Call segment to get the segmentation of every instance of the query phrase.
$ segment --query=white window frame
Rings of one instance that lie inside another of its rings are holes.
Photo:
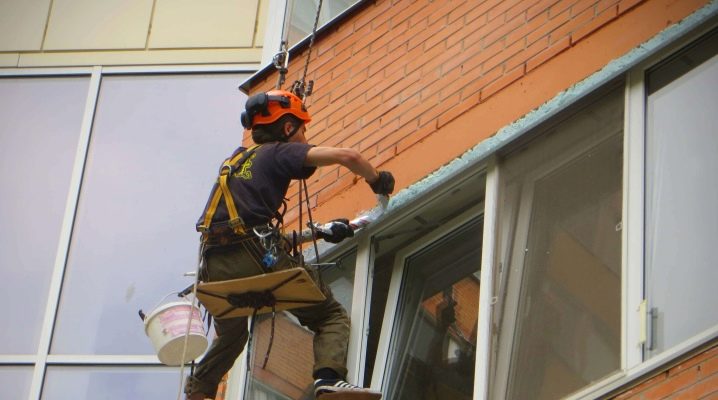
[[[409,246],[397,253],[391,275],[391,279],[377,351],[375,364],[371,381],[371,388],[378,390],[386,389],[385,380],[395,360],[390,357],[390,352],[395,343],[393,336],[396,329],[396,321],[400,299],[400,289],[405,276],[405,265],[407,258],[432,244],[443,237],[449,234],[462,224],[483,214],[484,203],[480,202],[434,231],[417,240]]]
[[[494,398],[506,398],[512,358],[516,325],[516,316],[518,312],[521,294],[521,285],[523,281],[525,252],[521,250],[524,246],[517,246],[516,243],[526,243],[529,233],[529,226],[533,209],[533,198],[535,182],[575,159],[587,150],[615,137],[620,132],[603,132],[598,139],[595,135],[591,135],[573,144],[558,157],[553,158],[539,167],[525,174],[517,204],[512,203],[508,205],[517,213],[515,230],[503,229],[506,246],[503,250],[513,254],[498,255],[502,258],[498,262],[505,266],[501,282],[506,281],[505,288],[499,288],[499,292],[504,298],[499,297],[498,302],[506,301],[503,312],[508,318],[503,318],[498,329],[497,369],[496,384],[494,388]],[[542,151],[534,150],[534,154],[528,155],[532,159],[542,159],[544,154]],[[511,264],[519,267],[508,272],[509,265],[507,261],[510,256]],[[503,219],[512,219],[510,213],[503,213]],[[536,147],[547,146],[547,143],[536,143]],[[614,373],[600,380],[613,379]],[[525,163],[530,160],[521,160]]]
[[[646,72],[651,68],[717,27],[713,25],[691,35],[687,38],[679,41],[626,72],[624,128],[623,201],[623,219],[622,234],[623,238],[622,311],[623,336],[622,343],[622,370],[614,376],[593,384],[565,398],[571,400],[595,398],[606,394],[619,387],[660,368],[678,357],[704,345],[718,337],[718,323],[713,327],[690,338],[650,358],[644,358],[643,347],[648,339],[650,322],[645,297],[645,261],[644,257],[645,235],[645,175],[646,161],[645,155],[646,135]]]

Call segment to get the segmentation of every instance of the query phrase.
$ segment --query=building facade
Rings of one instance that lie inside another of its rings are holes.
[[[0,236],[0,268],[8,278],[0,295],[10,307],[0,358],[0,378],[13,398],[46,399],[83,398],[164,398],[179,392],[179,371],[159,364],[136,315],[190,282],[183,274],[196,268],[196,236],[192,226],[210,188],[217,163],[241,141],[238,118],[245,96],[275,87],[278,76],[270,61],[286,24],[292,46],[286,86],[301,78],[308,55],[307,79],[314,81],[308,137],[312,144],[355,148],[397,178],[397,192],[384,208],[362,181],[344,169],[323,167],[307,182],[315,221],[373,213],[378,219],[347,242],[319,246],[324,278],[352,316],[348,380],[382,390],[386,399],[708,399],[718,396],[718,299],[712,287],[718,276],[711,248],[718,231],[715,153],[718,149],[718,2],[703,0],[446,0],[324,1],[321,28],[312,44],[308,37],[317,8],[298,1],[286,8],[291,24],[283,23],[284,1],[161,1],[103,2],[46,0],[34,2],[9,1],[0,6],[0,138],[2,193],[0,222],[7,227]],[[262,369],[271,321],[259,319],[252,347],[235,365],[221,394],[228,399],[311,399],[311,334],[289,317],[280,314],[269,361]],[[290,189],[287,225],[296,227],[300,218],[298,187]]]

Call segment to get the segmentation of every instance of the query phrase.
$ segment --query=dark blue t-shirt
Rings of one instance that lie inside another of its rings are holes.
[[[261,145],[247,160],[243,165],[233,170],[231,176],[228,180],[228,185],[232,193],[239,214],[247,227],[251,227],[269,222],[274,217],[280,208],[285,197],[291,180],[309,178],[317,168],[304,166],[308,150],[313,146],[303,143],[290,143],[274,142]],[[211,228],[226,226],[229,217],[224,198],[218,206],[212,220]],[[230,158],[246,149],[240,146]],[[197,223],[202,224],[205,217],[204,212]]]

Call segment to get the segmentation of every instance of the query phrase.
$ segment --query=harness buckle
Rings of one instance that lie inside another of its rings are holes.
[[[228,176],[231,175],[232,171],[232,166],[229,164],[223,164],[221,168],[220,169],[220,173],[219,171],[220,176],[224,175]]]
[[[238,217],[239,218],[229,219],[228,224],[233,231],[237,234],[244,234],[246,231],[242,220]]]

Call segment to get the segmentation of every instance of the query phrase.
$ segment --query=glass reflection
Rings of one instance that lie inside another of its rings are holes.
[[[19,305],[4,308],[3,327],[0,331],[0,354],[32,354],[36,353],[63,219],[89,84],[88,77],[70,78],[0,78],[0,189],[0,272],[5,283],[0,291],[0,303]]]
[[[47,371],[41,398],[49,400],[56,399],[91,399],[114,400],[139,399],[170,399],[176,397],[180,389],[179,385],[180,377],[178,368],[152,367],[92,367],[50,366]]]
[[[394,330],[389,375],[385,378],[387,398],[412,400],[417,399],[471,399],[473,395],[473,385],[480,285],[479,272],[481,257],[482,219],[476,219],[417,254],[407,259],[398,308],[398,316]]]
[[[169,75],[165,76],[117,76],[103,78],[75,223],[56,328],[51,349],[52,354],[155,354],[136,312],[142,308],[148,313],[165,295],[182,289],[192,282],[182,274],[196,269],[198,240],[194,224],[206,201],[205,197],[216,174],[217,162],[240,143],[242,138],[237,116],[245,97],[235,89],[242,77],[235,75]]]

